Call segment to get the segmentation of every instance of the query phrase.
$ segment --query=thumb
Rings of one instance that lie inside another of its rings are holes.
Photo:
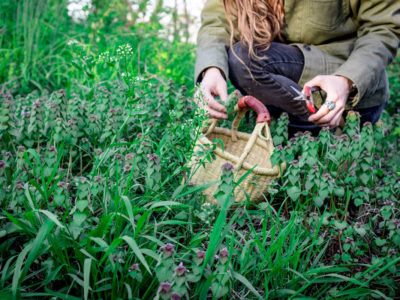
[[[314,87],[321,87],[319,88],[323,89],[323,77],[319,75],[315,77],[309,81],[304,84],[304,88],[305,86]]]
[[[218,94],[220,97],[221,101],[225,102],[226,101],[228,100],[227,87],[225,82],[221,83],[219,83],[216,88],[216,90]]]

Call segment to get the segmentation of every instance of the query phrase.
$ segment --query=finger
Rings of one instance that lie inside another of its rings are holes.
[[[323,76],[319,75],[315,77],[309,81],[304,84],[304,86],[314,87],[318,87],[322,88],[323,84]],[[304,93],[304,90],[303,91]]]
[[[219,95],[221,100],[225,102],[226,101],[228,100],[228,97],[226,84],[223,84],[221,83],[217,85],[216,90],[217,94]]]
[[[341,111],[337,113],[330,121],[319,124],[318,125],[322,127],[325,127],[334,128],[339,126],[342,118],[343,111]]]
[[[315,123],[321,118],[328,114],[329,112],[329,110],[327,106],[326,105],[322,105],[320,109],[314,114],[311,115],[308,119],[308,121]]]
[[[218,111],[222,112],[226,112],[226,107],[220,103],[219,104],[216,100],[212,99],[210,101],[209,99],[208,106],[211,108]]]
[[[319,124],[323,124],[328,123],[338,114],[342,114],[343,111],[342,108],[336,108],[330,111],[328,109],[328,113],[319,119],[314,121],[315,123]],[[322,105],[325,106],[327,105]]]
[[[207,107],[208,112],[209,116],[209,118],[222,119],[226,119],[229,117],[224,113],[216,111],[209,107]]]

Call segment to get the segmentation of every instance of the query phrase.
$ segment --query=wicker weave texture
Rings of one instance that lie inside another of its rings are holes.
[[[257,203],[263,200],[267,193],[269,183],[281,176],[280,171],[284,170],[286,165],[282,163],[281,170],[278,166],[272,167],[271,165],[270,158],[274,149],[268,125],[267,123],[261,123],[256,125],[252,134],[216,127],[214,122],[211,131],[208,132],[205,137],[198,139],[191,162],[192,174],[191,180],[194,184],[199,185],[212,182],[220,179],[221,173],[221,168],[224,163],[229,162],[235,166],[235,181],[237,181],[247,172],[252,169],[251,173],[245,178],[235,190],[235,202],[247,201],[248,197],[252,201]],[[213,152],[215,158],[211,162],[204,160],[204,167],[198,165],[201,159],[196,153],[209,149],[214,139],[219,139],[223,142],[224,150],[219,145]],[[214,185],[203,191],[206,197],[208,202],[217,203],[213,195],[218,185]]]

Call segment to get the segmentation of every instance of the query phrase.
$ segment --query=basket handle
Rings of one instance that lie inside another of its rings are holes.
[[[240,110],[245,110],[249,108],[253,109],[257,114],[257,118],[256,123],[262,123],[267,122],[269,125],[271,119],[270,114],[268,110],[264,104],[253,96],[245,96],[241,98],[240,98],[238,102],[238,106]]]

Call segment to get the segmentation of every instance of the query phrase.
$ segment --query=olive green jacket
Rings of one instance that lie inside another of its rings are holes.
[[[400,30],[400,0],[285,0],[285,24],[284,31],[291,44],[295,45],[303,52],[305,60],[304,70],[298,84],[302,85],[315,76],[321,74],[332,74],[345,76],[353,81],[357,88],[357,94],[348,103],[348,108],[366,108],[378,105],[387,101],[389,97],[389,88],[385,69],[392,61],[396,55],[399,44]],[[202,12],[202,25],[199,31],[197,41],[197,58],[195,70],[195,79],[198,83],[203,71],[208,67],[215,66],[222,70],[226,78],[229,78],[227,51],[230,44],[230,27],[224,13],[222,0],[208,0]],[[240,40],[236,29],[235,34],[235,41]]]

